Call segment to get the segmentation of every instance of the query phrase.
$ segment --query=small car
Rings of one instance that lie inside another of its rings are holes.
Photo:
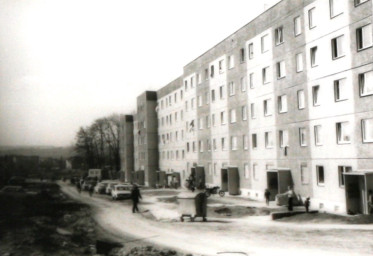
[[[131,197],[131,190],[132,186],[128,185],[124,185],[120,184],[114,186],[111,191],[111,195],[113,200],[123,199],[127,199]]]
[[[108,185],[108,182],[99,182],[94,188],[94,192],[98,194],[104,194],[106,193],[106,189]]]
[[[111,191],[114,187],[116,185],[120,183],[118,182],[108,182],[108,184],[106,188],[106,194],[111,195]]]

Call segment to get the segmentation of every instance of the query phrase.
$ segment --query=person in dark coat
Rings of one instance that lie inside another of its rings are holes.
[[[134,183],[131,193],[131,197],[133,204],[132,212],[135,213],[136,211],[139,212],[138,205],[137,207],[140,198],[141,200],[142,198],[140,192],[140,190],[139,190],[137,185],[135,184]]]
[[[289,185],[287,194],[288,198],[288,211],[293,211],[293,204],[294,192],[293,190]]]
[[[310,197],[307,197],[304,204],[305,206],[306,212],[308,213],[309,212],[310,202]]]
[[[271,193],[270,193],[269,189],[265,189],[265,193],[264,194],[266,201],[267,207],[269,205],[270,197]]]

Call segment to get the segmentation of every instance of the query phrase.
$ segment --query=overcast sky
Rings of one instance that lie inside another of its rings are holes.
[[[132,1],[118,0],[55,0],[0,0],[0,145],[47,145],[64,146],[73,144],[75,135],[80,126],[87,126],[97,118],[116,113],[122,114],[129,113],[135,109],[136,97],[145,90],[157,90],[182,74],[182,67],[203,53],[243,26],[279,0],[136,0]]]

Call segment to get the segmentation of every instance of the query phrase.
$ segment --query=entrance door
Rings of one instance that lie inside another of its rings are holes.
[[[228,192],[228,169],[226,168],[222,168],[221,171],[221,189],[226,192],[227,190]]]
[[[277,195],[279,190],[278,185],[278,173],[276,172],[267,172],[267,187],[270,192],[270,201],[274,201],[275,200],[275,196]]]
[[[365,188],[364,175],[346,175],[345,173],[345,183],[346,201],[346,205],[347,213],[350,214],[360,214],[364,213],[364,204],[365,192],[366,194]]]
[[[195,166],[196,174],[196,187],[199,189],[204,189],[205,187],[205,171],[203,166],[197,166],[196,168]]]
[[[228,190],[230,195],[238,195],[240,194],[239,183],[239,172],[237,167],[228,167]]]
[[[278,193],[282,194],[289,190],[288,189],[289,185],[291,188],[293,185],[292,178],[290,170],[278,170],[278,186],[279,188]]]

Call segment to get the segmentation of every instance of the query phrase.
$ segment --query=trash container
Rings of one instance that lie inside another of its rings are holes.
[[[204,222],[206,220],[207,198],[204,192],[199,192],[195,193],[189,192],[184,192],[186,193],[181,193],[178,195],[179,211],[180,215],[181,215],[180,219],[183,223],[185,217],[189,217],[193,223],[196,217],[202,217]]]

